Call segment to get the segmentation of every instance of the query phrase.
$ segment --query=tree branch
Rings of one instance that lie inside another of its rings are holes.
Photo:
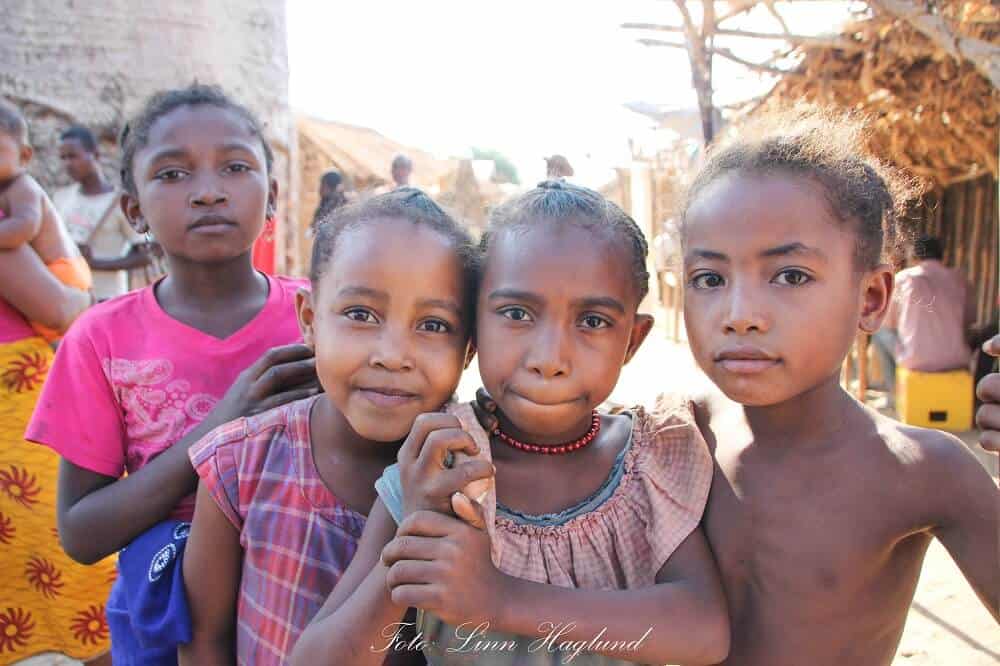
[[[928,12],[910,0],[869,0],[869,4],[887,14],[905,21],[918,31],[927,37],[937,46],[959,61],[966,60],[970,63],[997,88],[1000,88],[1000,47],[979,39],[954,34],[942,17]]]
[[[803,75],[797,72],[750,61],[741,58],[737,56],[729,49],[722,47],[714,47],[706,50],[707,53],[719,56],[740,64],[752,70],[779,76],[799,77]],[[672,42],[645,38],[636,41],[646,46],[665,47],[683,49],[687,49],[687,45],[683,43]]]
[[[855,52],[864,50],[862,46],[850,40],[827,36],[813,36],[794,34],[783,34],[721,28],[717,28],[714,34],[722,36],[748,38],[781,41],[786,41],[793,44],[808,46],[834,48],[849,52]],[[624,23],[620,26],[626,29],[635,29],[679,33],[684,33],[683,27],[657,24],[639,23]]]

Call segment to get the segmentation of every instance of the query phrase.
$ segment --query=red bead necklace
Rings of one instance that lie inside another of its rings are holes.
[[[506,444],[521,451],[544,454],[558,454],[569,453],[580,449],[591,443],[598,435],[601,425],[601,418],[595,409],[592,415],[592,421],[590,429],[580,438],[562,445],[542,445],[522,442],[503,432],[498,423],[492,433]]]

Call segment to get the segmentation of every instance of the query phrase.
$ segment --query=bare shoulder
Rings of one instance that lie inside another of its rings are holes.
[[[874,415],[874,421],[878,438],[885,451],[906,478],[906,485],[919,493],[923,500],[931,505],[953,502],[956,496],[978,491],[988,486],[995,486],[987,472],[964,443],[954,435],[942,431],[906,425],[882,415]]]

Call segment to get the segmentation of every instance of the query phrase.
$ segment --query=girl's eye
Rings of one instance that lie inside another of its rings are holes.
[[[725,282],[724,278],[717,273],[708,272],[697,274],[690,279],[690,285],[696,289],[714,289],[724,286]]]
[[[166,181],[173,181],[178,180],[183,177],[184,171],[180,169],[166,169],[159,172],[155,175],[155,179]]]
[[[418,330],[420,331],[436,333],[447,333],[451,331],[451,326],[445,322],[440,320],[432,320],[434,319],[422,321],[418,326]]]
[[[785,269],[776,275],[773,282],[787,286],[801,286],[812,281],[812,277],[803,271],[796,269]]]
[[[515,306],[511,306],[500,311],[501,315],[511,320],[520,322],[525,321],[532,321],[530,314],[523,308]]]
[[[368,310],[359,308],[353,308],[344,312],[344,314],[347,318],[357,322],[368,323],[378,323],[373,313]]]
[[[249,165],[242,163],[234,163],[227,166],[229,171],[240,173],[250,171],[251,169]]]
[[[590,314],[592,315],[586,315],[582,318],[581,322],[586,329],[601,329],[610,327],[611,323],[606,318],[596,315]]]

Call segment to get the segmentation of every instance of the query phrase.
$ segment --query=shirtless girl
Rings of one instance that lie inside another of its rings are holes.
[[[996,485],[963,444],[950,434],[902,425],[853,400],[839,385],[839,371],[858,330],[877,331],[891,297],[893,270],[881,262],[883,246],[893,240],[898,204],[892,174],[857,150],[860,128],[841,119],[835,124],[814,114],[801,115],[758,139],[746,139],[712,154],[691,187],[683,218],[685,314],[692,351],[700,366],[732,402],[713,404],[702,425],[716,456],[716,469],[704,525],[723,577],[731,617],[732,643],[727,664],[745,666],[888,665],[896,652],[927,548],[933,538],[941,540],[986,607],[997,617],[1000,586]]]

